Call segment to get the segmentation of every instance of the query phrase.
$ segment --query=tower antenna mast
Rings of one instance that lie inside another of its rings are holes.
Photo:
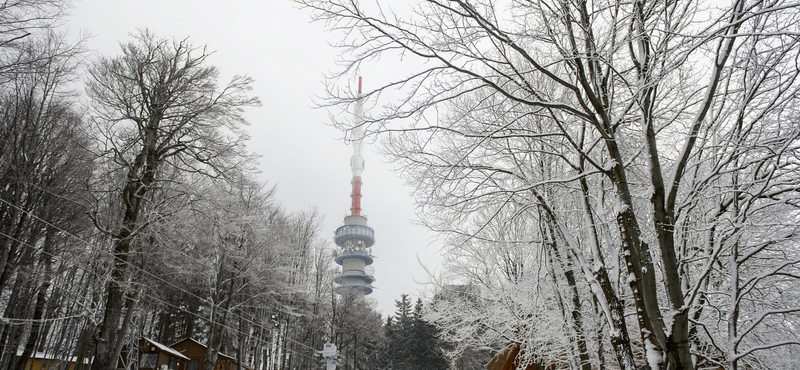
[[[364,134],[363,107],[362,84],[362,77],[358,78],[358,92],[355,109],[354,126],[351,138],[353,149],[353,153],[351,157],[352,184],[351,201],[351,215],[361,215],[361,197],[362,199],[361,189],[362,183],[361,176],[364,169],[364,160],[362,151]]]
[[[340,248],[335,259],[336,263],[342,266],[342,271],[334,280],[338,285],[335,290],[341,295],[350,292],[364,296],[372,293],[373,289],[370,283],[375,282],[371,272],[367,274],[367,267],[373,263],[371,248],[375,241],[374,230],[367,225],[367,218],[361,214],[362,186],[362,173],[364,169],[363,146],[364,132],[362,80],[359,76],[358,85],[358,92],[355,109],[354,125],[351,135],[353,151],[350,161],[352,175],[351,186],[352,184],[350,215],[345,217],[343,226],[339,227],[335,232],[334,242]]]

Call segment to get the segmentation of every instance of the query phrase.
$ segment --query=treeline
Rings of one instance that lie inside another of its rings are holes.
[[[208,345],[207,370],[211,369],[220,351],[258,369],[310,369],[319,366],[313,353],[334,336],[345,337],[341,303],[332,292],[331,257],[320,234],[320,216],[314,211],[290,213],[279,206],[272,189],[255,180],[256,158],[246,150],[245,110],[260,103],[250,92],[252,81],[243,75],[219,82],[218,70],[207,62],[208,51],[186,39],[168,39],[143,30],[122,44],[118,55],[94,57],[86,53],[80,40],[73,42],[56,30],[66,5],[58,0],[13,0],[0,5],[0,314],[0,370],[23,370],[35,355],[52,359],[48,367],[75,361],[77,370],[118,368],[120,355],[141,336],[169,345],[188,336]],[[83,82],[86,90],[73,88]]]
[[[442,330],[430,320],[422,300],[418,298],[413,305],[408,295],[403,294],[400,299],[395,302],[397,309],[394,315],[388,317],[383,327],[386,339],[385,345],[386,351],[386,365],[380,368],[398,370],[404,369],[411,370],[445,370],[450,368],[449,360],[445,355],[447,349],[453,345],[443,340]],[[489,360],[487,352],[479,355],[469,354],[462,354],[456,357],[453,362],[453,369],[482,369],[484,364]],[[441,301],[437,296],[433,302]]]
[[[382,322],[380,316],[365,305],[364,301],[359,299],[348,300],[351,305],[344,307],[347,311],[347,319],[338,322],[342,328],[334,343],[339,349],[339,369],[349,370],[362,369],[407,370],[481,369],[489,359],[488,354],[459,356],[453,363],[453,368],[445,354],[453,345],[442,340],[442,331],[426,317],[425,306],[420,298],[413,304],[408,294],[402,294],[399,300],[395,301],[396,311]],[[462,365],[465,361],[473,361],[466,368]]]

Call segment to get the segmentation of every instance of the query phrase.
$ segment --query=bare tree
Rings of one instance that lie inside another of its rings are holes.
[[[14,76],[20,73],[32,73],[28,66],[32,63],[45,61],[51,57],[41,54],[42,59],[30,59],[28,54],[25,50],[27,45],[39,34],[55,29],[62,20],[64,12],[69,6],[70,1],[48,0],[11,0],[0,3],[0,85],[4,85],[14,80]]]
[[[655,369],[694,369],[691,347],[704,339],[693,335],[696,323],[691,316],[705,304],[697,297],[722,253],[704,255],[703,263],[682,253],[702,228],[686,210],[703,197],[738,200],[742,184],[718,178],[736,161],[753,176],[766,168],[796,168],[797,138],[796,121],[798,34],[798,4],[783,1],[763,2],[734,1],[721,9],[690,1],[644,2],[562,2],[538,1],[501,3],[477,0],[419,1],[407,11],[361,6],[356,2],[299,0],[315,17],[342,31],[343,69],[339,77],[348,77],[364,62],[399,56],[421,60],[414,71],[382,85],[367,95],[367,104],[382,105],[387,109],[372,109],[365,121],[368,131],[385,134],[391,154],[406,162],[405,172],[418,187],[423,212],[435,226],[477,234],[494,216],[481,220],[474,211],[488,208],[491,216],[507,205],[517,203],[543,208],[553,227],[553,235],[568,248],[604,314],[620,368],[633,369],[640,360]],[[796,211],[791,207],[777,207],[787,222],[780,237],[767,232],[767,226],[758,222],[762,245],[797,244]],[[632,296],[644,356],[634,359],[619,302],[626,293]],[[795,202],[798,188],[762,180],[765,196],[756,196],[761,209]],[[703,167],[720,139],[724,133],[736,155],[717,166]],[[798,342],[791,340],[756,346],[744,352],[717,343],[732,368],[745,354]],[[333,81],[327,105],[349,105],[357,99],[345,89],[336,89]],[[626,271],[617,282],[609,272],[619,257]],[[765,317],[797,314],[793,307],[764,311]],[[775,127],[783,144],[773,144],[761,127]],[[757,159],[741,151],[751,146],[770,149]],[[713,180],[703,183],[697,176],[701,166]],[[695,264],[701,265],[699,275],[686,269]],[[550,199],[554,193],[572,198]],[[753,207],[738,209],[754,215]],[[723,214],[732,209],[723,201]],[[735,336],[734,324],[725,331]],[[469,231],[469,221],[480,223]],[[744,264],[741,255],[731,259]],[[342,120],[339,127],[352,128]]]
[[[243,108],[260,104],[258,100],[247,95],[252,81],[246,77],[236,76],[222,89],[217,86],[218,70],[207,65],[208,51],[195,47],[187,40],[171,40],[155,36],[148,31],[140,31],[131,42],[122,44],[122,56],[101,58],[90,67],[86,87],[91,103],[91,114],[100,135],[100,153],[107,162],[107,172],[100,175],[120,182],[109,189],[97,189],[101,199],[108,204],[118,204],[115,213],[104,218],[95,213],[95,224],[113,239],[113,265],[107,285],[103,319],[95,338],[97,346],[92,369],[111,369],[116,367],[118,342],[122,339],[119,326],[127,294],[124,284],[129,264],[129,254],[138,232],[156,219],[142,217],[152,205],[148,203],[148,195],[152,190],[170,183],[161,181],[169,171],[188,172],[215,177],[225,177],[233,170],[246,166],[250,156],[244,151],[243,141],[247,138],[241,127],[245,122]]]
[[[62,256],[63,249],[74,244],[64,238],[64,232],[81,233],[89,225],[77,201],[85,196],[83,184],[91,172],[89,152],[85,149],[89,139],[85,123],[73,105],[70,94],[65,85],[75,77],[74,70],[82,47],[67,42],[63,36],[52,32],[45,32],[18,42],[20,66],[12,72],[7,71],[6,76],[12,80],[0,91],[0,181],[3,185],[0,189],[0,295],[7,293],[9,301],[1,305],[5,317],[12,320],[0,324],[0,345],[2,352],[0,367],[7,368],[19,367],[27,361],[47,327],[41,324],[46,318],[46,308],[53,296],[51,289],[55,275],[54,260]],[[17,356],[21,347],[23,355]]]

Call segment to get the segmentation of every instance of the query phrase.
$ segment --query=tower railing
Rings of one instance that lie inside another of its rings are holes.
[[[338,228],[335,232],[334,240],[337,245],[342,246],[345,241],[354,239],[363,241],[367,247],[371,247],[375,241],[375,234],[373,229],[365,225],[345,225]]]
[[[343,263],[344,259],[352,258],[356,258],[361,259],[365,261],[365,265],[370,265],[374,262],[373,257],[371,254],[363,252],[351,251],[343,251],[338,253],[334,256],[335,262],[340,265]]]

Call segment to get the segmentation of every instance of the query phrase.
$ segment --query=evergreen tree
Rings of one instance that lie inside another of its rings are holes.
[[[413,324],[411,300],[407,294],[402,294],[401,299],[395,301],[397,309],[395,315],[387,320],[386,331],[388,350],[389,368],[393,370],[409,370],[414,369],[411,359],[413,355],[412,341],[413,335]]]
[[[411,363],[413,368],[419,370],[444,370],[448,369],[448,362],[443,353],[439,337],[439,329],[434,325],[426,320],[423,314],[423,304],[422,300],[418,298],[413,311],[412,320],[412,340],[411,344],[412,352]]]
[[[396,302],[397,312],[392,316],[388,317],[384,328],[386,337],[386,356],[387,360],[386,369],[399,370],[443,370],[448,368],[448,363],[443,354],[438,337],[439,333],[438,329],[423,318],[423,302],[419,298],[413,308],[410,297],[404,293]]]

